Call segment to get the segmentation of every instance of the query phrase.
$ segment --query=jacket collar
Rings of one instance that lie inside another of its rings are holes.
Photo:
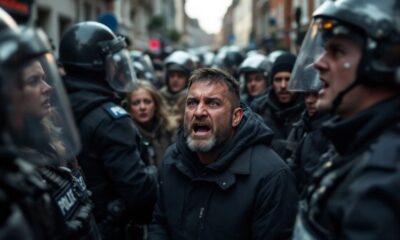
[[[226,190],[233,186],[236,182],[236,175],[250,175],[250,163],[251,155],[253,151],[254,147],[250,147],[240,154],[231,164],[226,170],[221,172],[213,171],[209,169],[204,166],[196,166],[199,164],[194,164],[191,166],[186,165],[181,161],[176,161],[175,164],[176,168],[182,173],[188,177],[193,181],[200,181],[213,182],[217,184],[222,190]],[[200,169],[192,169],[195,168],[202,168]]]

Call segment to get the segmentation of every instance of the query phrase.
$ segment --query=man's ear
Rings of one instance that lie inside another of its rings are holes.
[[[242,108],[240,107],[238,107],[233,110],[232,121],[232,127],[237,127],[240,123],[243,117],[243,115],[244,113]]]

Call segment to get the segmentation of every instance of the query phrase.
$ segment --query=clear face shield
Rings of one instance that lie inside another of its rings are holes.
[[[129,52],[125,49],[119,51],[111,54],[106,57],[106,63],[105,61],[106,66],[107,80],[110,85],[115,91],[122,92],[129,92],[133,90],[136,84],[137,79],[129,56]]]
[[[73,159],[78,153],[80,149],[80,145],[79,136],[75,126],[69,104],[53,57],[49,52],[39,57],[35,58],[20,66],[12,68],[2,72],[4,85],[3,86],[3,96],[7,116],[6,127],[10,133],[12,141],[16,146],[20,155],[27,160],[42,164],[52,164],[59,165]]]
[[[137,78],[135,72],[133,68],[132,63],[129,52],[125,47],[124,39],[119,38],[111,42],[102,43],[103,46],[108,53],[105,60],[106,74],[107,74],[106,78],[109,84],[115,91],[120,92],[129,92],[133,90],[136,86]]]
[[[317,92],[322,88],[322,83],[319,78],[319,73],[314,67],[314,63],[324,51],[322,35],[319,30],[321,26],[319,21],[313,21],[310,26],[308,31],[305,37],[295,64],[291,76],[288,86],[288,90],[295,92]]]

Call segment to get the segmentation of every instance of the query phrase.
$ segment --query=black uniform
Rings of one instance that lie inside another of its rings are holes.
[[[400,183],[399,161],[400,157],[400,115],[392,111],[400,108],[400,97],[395,97],[371,108],[350,119],[343,120],[336,118],[324,125],[323,131],[336,148],[324,156],[324,165],[314,173],[312,185],[309,189],[305,203],[302,205],[296,226],[296,239],[322,239],[400,239],[400,193],[399,189]]]
[[[67,76],[65,82],[72,106],[82,137],[83,149],[77,158],[86,176],[88,188],[92,191],[92,197],[95,204],[95,217],[103,231],[114,232],[104,229],[113,227],[117,229],[125,226],[128,221],[132,220],[136,223],[144,223],[150,220],[153,206],[156,195],[156,182],[154,178],[145,172],[145,167],[139,154],[138,143],[139,136],[132,120],[125,110],[116,104],[117,100],[105,83],[94,82],[95,76],[91,79],[78,78]]]
[[[47,185],[43,182],[34,165],[22,159],[17,157],[15,153],[6,147],[0,148],[0,198],[1,212],[0,217],[1,221],[0,226],[0,239],[67,239],[67,230],[60,213],[54,204]]]
[[[311,176],[314,171],[320,164],[320,159],[322,155],[328,151],[330,144],[329,140],[325,137],[323,135],[320,128],[322,124],[330,118],[330,115],[326,113],[316,112],[316,114],[311,117],[305,111],[302,116],[301,120],[294,124],[287,141],[285,159],[296,176],[298,188],[300,193],[307,187]]]

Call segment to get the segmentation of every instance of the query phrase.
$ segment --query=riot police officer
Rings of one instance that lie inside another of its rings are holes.
[[[314,67],[312,58],[307,58],[308,54],[305,52],[298,56],[298,61],[293,70],[292,77],[288,84],[289,91],[296,92],[304,95],[305,110],[303,112],[300,119],[292,127],[287,139],[286,150],[284,155],[284,159],[289,165],[296,177],[298,189],[301,197],[309,184],[311,174],[320,164],[320,156],[329,150],[330,144],[329,140],[323,136],[321,129],[322,124],[331,117],[328,111],[317,110],[318,93],[322,87],[322,82],[317,79],[318,75]]]
[[[184,51],[175,51],[166,58],[164,62],[165,76],[165,86],[160,89],[160,94],[166,104],[167,110],[169,114],[169,119],[176,130],[179,127],[183,121],[183,115],[188,82],[191,72],[195,69],[195,65],[192,59],[191,55]]]
[[[241,101],[249,105],[255,99],[266,93],[268,88],[268,79],[270,71],[272,66],[268,58],[261,54],[255,54],[246,58],[240,66],[239,69],[240,78],[240,82],[242,90],[241,95]]]
[[[0,201],[2,205],[1,228],[1,239],[98,239],[97,228],[91,215],[93,207],[91,202],[82,177],[77,169],[71,170],[67,167],[79,149],[79,142],[77,132],[74,126],[49,43],[43,32],[29,28],[18,28],[11,18],[0,8],[0,93],[1,103],[0,107],[1,115],[0,126],[1,130],[0,151],[1,164],[0,169],[1,173],[0,182],[1,186]]]
[[[138,131],[128,113],[119,105],[122,93],[131,91],[135,85],[136,79],[129,54],[126,48],[124,39],[116,37],[109,28],[102,24],[90,21],[75,24],[65,32],[61,39],[59,53],[59,60],[65,69],[66,73],[64,80],[75,118],[78,124],[82,140],[82,151],[78,156],[78,160],[86,176],[88,188],[92,191],[95,208],[94,214],[105,239],[123,239],[131,229],[132,224],[147,223],[150,219],[156,195],[156,182],[154,176],[148,173],[140,156]]]
[[[191,56],[187,52],[183,51],[175,51],[166,58],[164,62],[165,67],[165,86],[160,89],[160,93],[166,101],[167,104],[172,107],[175,106],[179,99],[186,95],[185,91],[187,87],[189,77],[191,73],[195,68],[195,66]]]
[[[337,1],[327,1],[314,12],[312,25],[302,45],[302,53],[313,60],[323,86],[319,92],[318,109],[330,110],[337,115],[324,124],[322,131],[335,147],[323,156],[323,165],[315,171],[305,200],[301,207],[296,226],[295,239],[400,239],[400,194],[399,190],[400,182],[399,162],[400,156],[400,116],[398,112],[400,105],[400,72],[400,2],[396,0],[379,1],[369,0],[360,1],[352,0],[339,0]]]

